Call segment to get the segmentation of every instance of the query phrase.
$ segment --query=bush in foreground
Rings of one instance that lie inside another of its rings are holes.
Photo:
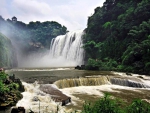
[[[105,96],[94,103],[95,104],[87,103],[85,102],[83,106],[83,108],[82,113],[150,113],[150,104],[146,102],[139,99],[135,100],[129,105],[126,105],[128,104],[119,99],[114,99],[110,98],[110,95],[109,94],[105,94]]]

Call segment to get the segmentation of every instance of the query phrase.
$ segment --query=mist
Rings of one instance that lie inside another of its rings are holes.
[[[83,64],[84,51],[82,47],[83,47],[82,40],[83,30],[68,32],[66,27],[58,23],[53,21],[51,22],[47,21],[42,23],[37,21],[38,22],[31,22],[28,24],[26,24],[20,21],[15,21],[8,19],[5,21],[1,16],[0,21],[0,32],[10,39],[15,50],[16,56],[15,56],[17,60],[18,66],[16,67],[27,67],[25,68],[32,67],[67,67],[81,65]]]
[[[26,67],[30,68],[39,67],[37,68],[44,67],[71,67],[69,66],[73,67],[77,65],[78,64],[74,61],[68,60],[61,56],[56,58],[53,58],[48,52],[43,55],[40,54],[42,53],[38,53],[30,54],[30,55],[26,57],[22,57],[19,62],[18,67],[23,68],[21,67],[28,68]]]
[[[69,32],[65,35],[61,35],[56,37],[57,38],[52,39],[52,41],[50,43],[50,49],[44,52],[41,52],[33,53],[25,57],[25,55],[21,57],[23,59],[19,61],[19,67],[71,67],[69,66],[74,67],[78,65],[82,65],[84,60],[84,52],[82,40],[83,32],[83,30],[79,30],[77,31]]]

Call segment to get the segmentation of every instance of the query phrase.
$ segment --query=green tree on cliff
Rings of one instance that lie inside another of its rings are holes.
[[[102,70],[106,70],[109,66],[109,70],[114,70],[127,71],[137,73],[143,73],[147,74],[150,73],[150,72],[147,67],[149,67],[149,63],[150,59],[149,54],[150,45],[149,41],[150,35],[150,1],[148,0],[128,0],[124,1],[116,0],[106,0],[103,5],[102,7],[96,7],[95,12],[92,16],[88,18],[88,26],[85,30],[84,41],[84,47],[88,58],[93,59],[93,64],[89,62],[87,65],[93,67],[97,61],[101,61],[101,65],[96,69]],[[111,61],[116,62],[118,66],[113,66],[107,65]]]

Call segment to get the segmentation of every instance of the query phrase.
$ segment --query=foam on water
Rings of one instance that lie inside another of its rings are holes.
[[[24,82],[23,81],[23,85],[25,86],[26,91],[22,93],[23,95],[23,99],[20,100],[17,104],[17,106],[24,106],[27,110],[31,109],[35,112],[39,112],[39,101],[34,101],[33,99],[34,97],[38,97],[40,101],[40,111],[43,112],[49,113],[50,111],[52,112],[56,111],[57,107],[58,104],[59,106],[59,112],[57,113],[64,113],[70,110],[66,110],[65,107],[60,106],[59,103],[54,102],[51,98],[50,95],[46,94],[39,90],[39,85],[35,83],[33,84],[28,84]],[[120,92],[119,89],[124,90],[138,91],[137,88],[123,86],[115,85],[101,85],[99,86],[83,86],[75,87],[60,89],[63,93],[71,97],[72,102],[71,103],[72,105],[77,106],[77,105],[76,101],[80,101],[81,100],[73,95],[75,94],[79,94],[92,95],[90,96],[96,95],[101,97],[104,96],[104,91],[111,92]],[[52,87],[53,87],[57,88],[53,83]],[[139,92],[140,90],[142,88],[139,88]],[[114,90],[117,89],[119,90]],[[49,85],[48,83],[47,85]],[[148,88],[147,89],[148,91]]]
[[[56,111],[58,104],[60,109],[59,113],[64,113],[65,109],[65,108],[59,105],[60,104],[55,102],[51,99],[50,95],[46,94],[40,90],[39,89],[39,85],[37,83],[31,84],[30,84],[23,82],[23,84],[25,87],[25,92],[21,93],[23,94],[23,98],[19,101],[18,101],[17,105],[18,107],[21,106],[25,107],[27,110],[28,112],[30,108],[32,110],[35,112],[39,112],[39,103],[40,105],[40,111],[48,113],[47,111],[51,111],[52,112]],[[111,88],[119,88],[123,89],[125,88],[124,86],[110,85],[102,85],[100,86],[83,86],[68,88],[61,89],[61,91],[65,94],[66,94],[71,97],[72,103],[72,104],[76,105],[75,101],[80,100],[72,95],[74,94],[81,94],[94,95],[103,96],[103,93],[100,91],[108,91],[110,92],[115,91]],[[35,96],[36,97],[40,100],[40,104],[38,100],[34,100]],[[56,88],[58,88],[54,85],[51,85]],[[127,89],[131,89],[133,88],[129,88]],[[47,85],[49,85],[48,83]]]
[[[51,98],[50,95],[46,94],[43,92],[39,90],[39,85],[37,83],[31,84],[30,84],[23,82],[23,84],[25,87],[25,92],[22,93],[23,97],[20,101],[18,101],[17,105],[18,107],[21,106],[25,107],[26,110],[27,108],[27,113],[28,113],[29,110],[30,112],[30,109],[35,112],[39,112],[39,109],[41,113],[45,112],[48,113],[52,112],[56,112],[57,108],[58,105],[59,107],[59,113],[63,113],[64,110],[63,109],[59,104],[59,103],[54,102]],[[35,99],[36,98],[38,99]]]
[[[117,72],[113,71],[111,72],[115,75],[126,76],[127,76],[126,73],[122,72]]]
[[[35,69],[34,68],[26,69],[21,69],[17,68],[15,69],[11,69],[8,71],[52,71],[65,70],[72,70],[74,68],[53,68],[41,69],[37,69],[39,68]],[[6,69],[6,71],[7,71],[7,70]]]
[[[23,98],[17,103],[17,106],[22,106],[29,110],[30,109],[31,109],[35,112],[39,112],[39,103],[40,105],[40,109],[41,113],[44,112],[48,113],[50,112],[54,112],[57,110],[57,106],[59,106],[59,112],[57,113],[64,113],[70,111],[65,109],[66,108],[65,106],[63,107],[59,104],[61,103],[57,103],[52,100],[50,95],[43,92],[39,89],[40,85],[36,82],[32,84],[30,84],[23,82],[23,84],[25,87],[26,91],[21,94],[23,94]],[[71,97],[71,104],[74,106],[78,106],[78,101],[82,101],[77,97],[73,95],[76,94],[77,94],[92,95],[90,96],[96,95],[100,97],[104,96],[104,93],[102,92],[121,92],[121,90],[128,90],[137,92],[141,92],[145,90],[149,91],[150,89],[150,88],[140,88],[123,86],[110,84],[101,84],[103,85],[93,86],[85,86],[71,87],[67,88],[59,89],[63,93]],[[134,82],[143,83],[149,86],[150,86],[150,77],[142,75],[142,78],[141,78],[137,76],[127,76],[126,74],[120,73],[116,73],[116,74],[121,76],[119,77],[123,79],[121,80],[130,79],[127,81],[132,82]],[[44,84],[44,85],[56,88],[57,90],[57,86],[54,84]],[[36,97],[40,100],[40,104],[39,101],[34,101],[34,97]],[[150,101],[150,100],[145,99],[146,101]],[[114,77],[115,79],[115,76],[111,76]]]

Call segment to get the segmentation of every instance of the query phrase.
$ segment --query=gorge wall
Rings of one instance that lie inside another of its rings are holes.
[[[10,67],[8,68],[12,67],[16,67],[17,65],[17,59],[16,55],[15,50],[11,42],[7,37],[0,33],[0,67],[8,67],[6,68]]]

